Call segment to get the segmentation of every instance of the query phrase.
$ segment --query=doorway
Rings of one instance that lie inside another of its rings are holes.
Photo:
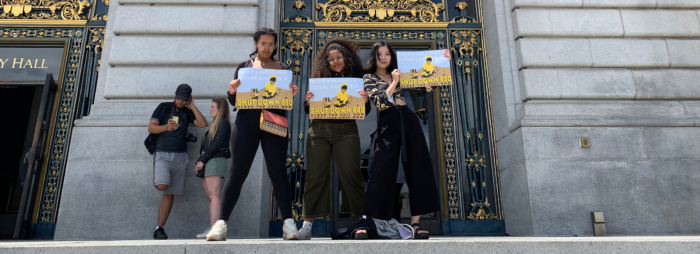
[[[4,109],[5,124],[0,126],[0,133],[3,133],[3,146],[0,146],[0,238],[8,238],[12,237],[19,209],[22,192],[25,187],[25,179],[28,163],[24,157],[29,152],[34,136],[34,131],[41,102],[42,86],[11,86],[9,87],[0,87],[0,108]]]

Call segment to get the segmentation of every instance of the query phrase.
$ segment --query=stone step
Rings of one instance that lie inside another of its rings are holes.
[[[232,239],[222,242],[209,242],[202,240],[169,240],[163,241],[149,240],[127,241],[8,241],[0,242],[0,253],[160,253],[295,253],[459,253],[477,252],[482,253],[520,253],[524,254],[561,253],[573,254],[584,253],[616,253],[620,254],[663,253],[697,253],[700,248],[700,236],[653,236],[635,237],[626,237],[434,237],[429,240],[333,240],[326,238],[320,238],[309,241],[284,241],[280,239]]]

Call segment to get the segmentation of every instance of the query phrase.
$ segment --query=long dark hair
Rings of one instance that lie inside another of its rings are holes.
[[[358,54],[359,48],[355,41],[342,37],[335,37],[330,39],[326,40],[325,44],[316,57],[312,72],[312,78],[321,78],[332,77],[332,70],[327,60],[329,52],[333,50],[337,50],[342,54],[345,65],[345,77],[353,77],[360,78],[363,74],[362,64],[361,59]]]
[[[265,27],[259,27],[253,35],[256,46],[261,36],[265,35],[269,35],[273,37],[274,37],[274,43],[276,48],[273,51],[271,57],[272,60],[276,60],[275,57],[277,50],[277,33],[272,29]],[[254,52],[249,55],[250,59],[258,53],[257,47],[256,47]]]
[[[381,47],[386,46],[389,51],[391,56],[391,60],[390,64],[387,68],[387,73],[390,74],[394,69],[398,69],[397,56],[395,52],[389,44],[385,41],[380,41],[376,43],[371,47],[370,55],[370,59],[368,61],[364,70],[364,73],[374,74],[377,69],[376,61],[377,62],[378,49]]]

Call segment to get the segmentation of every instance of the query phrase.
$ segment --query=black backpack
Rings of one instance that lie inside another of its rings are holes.
[[[145,138],[144,144],[149,153],[152,155],[155,153],[156,145],[159,135],[160,134],[150,134],[149,132],[149,134],[146,139]],[[159,117],[159,121],[162,122],[167,122],[167,116],[170,114],[172,106],[172,102],[165,102],[165,103],[161,116]],[[164,119],[164,115],[165,117],[166,119]]]

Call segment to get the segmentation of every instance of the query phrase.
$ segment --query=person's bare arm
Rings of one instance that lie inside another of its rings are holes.
[[[207,122],[205,118],[197,108],[194,103],[194,100],[192,96],[191,96],[189,101],[188,102],[187,106],[192,110],[195,115],[195,120],[193,124],[197,127],[205,127],[207,126]]]

